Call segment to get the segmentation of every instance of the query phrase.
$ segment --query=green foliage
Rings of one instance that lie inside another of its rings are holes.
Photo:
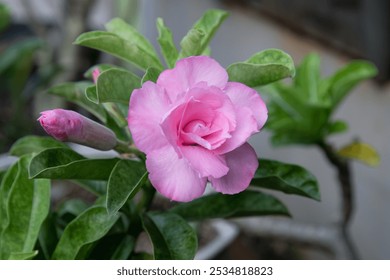
[[[9,25],[10,21],[10,12],[7,6],[3,4],[0,3],[0,32],[2,31]]]
[[[166,63],[169,68],[173,68],[177,59],[179,54],[174,42],[173,37],[171,30],[167,27],[166,27],[162,18],[158,18],[156,23],[158,31],[159,36],[158,36],[157,40],[160,46],[161,52],[164,58]]]
[[[291,85],[289,85],[279,82],[260,89],[261,93],[266,93],[269,100],[268,104],[269,114],[269,118],[266,127],[272,131],[272,143],[275,145],[298,144],[317,144],[331,134],[345,132],[348,126],[342,121],[334,121],[331,119],[334,112],[337,107],[350,91],[354,87],[363,80],[373,77],[376,73],[376,68],[370,63],[363,61],[356,61],[352,62],[329,77],[324,79],[320,78],[320,60],[318,56],[314,54],[309,54],[302,62],[298,68],[296,76]]]
[[[26,154],[39,153],[44,150],[51,148],[67,148],[67,145],[61,142],[57,141],[50,137],[30,136],[26,136],[21,138],[15,142],[11,148],[9,153],[14,156],[20,157]]]

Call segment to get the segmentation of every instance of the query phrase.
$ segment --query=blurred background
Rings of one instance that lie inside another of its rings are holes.
[[[0,33],[0,152],[5,153],[14,141],[24,135],[43,132],[35,125],[40,110],[62,106],[70,108],[74,106],[46,94],[45,90],[55,83],[83,79],[82,75],[90,66],[99,62],[116,63],[114,58],[101,55],[95,51],[72,45],[78,35],[88,30],[103,29],[105,22],[118,15],[137,27],[157,48],[155,20],[161,16],[172,31],[177,44],[196,20],[209,8],[227,9],[231,14],[217,33],[211,44],[212,56],[224,66],[247,59],[254,53],[267,48],[279,48],[290,54],[297,64],[309,53],[314,52],[320,54],[323,77],[329,75],[352,59],[363,58],[374,62],[380,71],[378,77],[359,86],[339,108],[335,118],[345,120],[349,125],[349,132],[332,138],[332,143],[339,147],[357,137],[375,147],[381,156],[380,167],[372,168],[353,162],[353,176],[356,208],[350,229],[352,238],[361,259],[390,259],[390,221],[389,217],[390,185],[388,178],[390,159],[390,3],[386,0],[218,0],[110,0],[0,0],[11,12],[11,24]],[[281,218],[253,218],[234,221],[240,230],[229,245],[215,257],[225,259],[293,259],[297,258],[328,259],[348,258],[335,228],[341,217],[341,201],[335,173],[319,150],[313,148],[293,146],[286,148],[274,148],[270,145],[267,130],[250,139],[259,157],[274,159],[301,165],[310,170],[319,179],[322,201],[318,202],[303,198],[284,195],[277,195],[286,203],[292,214],[293,220]]]

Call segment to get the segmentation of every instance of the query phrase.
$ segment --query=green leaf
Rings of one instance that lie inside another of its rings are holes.
[[[28,178],[27,167],[31,157],[29,156],[22,156],[19,160],[9,171],[4,179],[1,189],[0,197],[1,207],[0,258],[5,259],[9,258],[13,252],[14,256],[26,253],[31,253],[36,243],[41,226],[49,211],[50,203],[50,180],[31,180]]]
[[[133,236],[126,234],[122,233],[118,234],[112,234],[112,229],[108,234],[98,241],[95,245],[89,256],[89,259],[98,260],[124,260],[128,259],[133,250],[135,245],[135,241]]]
[[[6,5],[0,3],[0,32],[2,31],[9,25],[10,21],[11,18],[9,9],[8,8]]]
[[[70,149],[58,148],[51,148],[43,151],[32,158],[29,168],[29,173],[31,178],[65,179],[101,180],[107,180],[113,168],[119,159],[115,158],[111,159],[87,159],[74,151]]]
[[[230,65],[227,69],[229,80],[243,83],[250,87],[262,86],[287,77],[293,77],[295,74],[295,67],[292,58],[287,54],[280,50],[274,49],[270,49],[257,53],[244,62],[240,62]]]
[[[199,220],[217,218],[227,218],[253,216],[272,215],[284,215],[289,216],[289,213],[286,207],[278,200],[272,196],[255,191],[248,191],[248,190],[235,195],[225,195],[218,193],[216,193],[202,197],[187,203],[183,203],[176,206],[169,211],[177,214],[188,220]]]
[[[63,260],[68,260],[75,259],[84,245],[87,245],[105,236],[110,229],[115,223],[119,217],[119,215],[108,215],[105,207],[94,206],[85,211],[67,225],[53,254],[52,259]]]
[[[157,69],[152,67],[149,67],[146,71],[142,79],[141,84],[143,84],[147,81],[149,81],[156,82],[161,72]]]
[[[139,77],[125,70],[118,69],[112,68],[101,73],[98,78],[96,88],[98,89],[95,91],[88,91],[87,96],[88,99],[95,103],[114,102],[119,102],[125,104],[129,103],[130,96],[133,90],[140,87],[141,83]]]
[[[357,84],[366,79],[372,78],[377,74],[377,70],[375,66],[371,63],[366,61],[355,61],[350,63],[338,71],[333,75],[329,79],[329,93],[332,98],[332,108],[336,108],[339,104],[345,97]]]
[[[85,92],[89,86],[95,88],[92,82],[81,81],[83,82],[72,82],[60,84],[53,87],[49,89],[48,93],[57,96],[61,97],[70,102],[74,103],[83,108],[97,117],[100,121],[105,122],[107,121],[106,113],[102,107],[92,102],[86,97]]]
[[[135,44],[126,40],[115,34],[110,32],[100,31],[92,31],[90,32],[84,33],[79,36],[74,43],[80,45],[88,47],[102,51],[115,56],[131,63],[143,70],[145,70],[151,66],[161,70],[163,69],[163,67],[158,59],[151,55],[146,51]]]
[[[162,18],[158,18],[156,23],[158,31],[158,36],[157,40],[160,46],[162,54],[168,67],[172,68],[174,67],[179,54],[174,42],[173,37],[171,30],[167,27],[166,27]]]
[[[179,54],[179,59],[182,58],[192,56],[196,56],[201,54],[203,50],[202,49],[202,43],[201,45],[202,40],[205,36],[205,34],[203,31],[196,29],[191,29],[182,40],[180,43],[181,48],[182,48]]]
[[[147,178],[147,173],[143,164],[140,162],[129,160],[119,160],[113,169],[109,178],[107,190],[107,210],[109,214],[113,214],[117,212],[124,205],[127,200],[132,198],[143,184]]]
[[[347,131],[348,129],[348,124],[345,122],[340,120],[336,120],[336,121],[329,123],[327,129],[327,133],[328,135],[342,133]]]
[[[316,54],[312,53],[312,54],[307,55],[299,66],[294,80],[295,85],[300,89],[300,94],[303,98],[309,102],[314,103],[318,103],[320,98],[319,94],[320,72],[320,57]]]
[[[141,49],[147,52],[153,58],[158,61],[159,59],[157,54],[153,46],[143,35],[138,32],[136,28],[128,24],[123,20],[119,18],[115,18],[108,22],[105,26],[108,31],[113,33],[117,35],[123,39],[137,46]]]
[[[20,157],[26,154],[37,153],[49,148],[67,148],[67,145],[54,139],[50,137],[32,136],[26,136],[21,138],[14,143],[11,148],[9,153],[14,156]]]
[[[114,69],[127,70],[125,69],[115,65],[102,63],[103,64],[98,64],[91,67],[84,73],[84,77],[88,79],[93,79],[93,75],[92,74],[95,69],[98,69],[100,73],[110,69],[116,68]]]
[[[47,260],[51,259],[51,256],[57,244],[59,239],[56,226],[57,215],[53,212],[50,212],[48,216],[46,218],[41,227],[39,235],[39,244],[41,249],[43,253],[44,258]]]
[[[98,196],[106,194],[107,188],[107,183],[106,181],[92,180],[72,180],[74,183],[80,186],[86,190]]]
[[[11,260],[30,260],[34,258],[38,253],[38,251],[31,251],[33,252],[19,253],[11,253],[8,259]]]
[[[193,228],[183,219],[179,216],[175,214],[167,212],[163,213],[149,213],[144,213],[143,220],[143,225],[153,244],[154,256],[155,260],[178,260],[193,259],[196,253],[197,247],[197,237]]]
[[[342,157],[360,161],[363,163],[372,167],[377,167],[380,163],[380,157],[378,153],[373,146],[370,145],[366,143],[358,142],[354,142],[354,143],[347,145],[340,149],[337,153]]]
[[[129,235],[125,235],[125,236],[117,247],[114,253],[112,254],[111,259],[112,260],[127,260],[129,257],[135,246],[135,241],[133,237]]]
[[[274,190],[281,191],[288,194],[293,194],[308,197],[316,200],[320,200],[320,194],[317,180],[312,174],[305,169],[297,165],[289,164],[265,159],[261,159],[259,162],[259,166],[251,182],[251,185]]]

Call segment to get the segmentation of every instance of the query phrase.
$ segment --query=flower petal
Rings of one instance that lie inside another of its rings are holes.
[[[149,81],[144,83],[141,89],[134,90],[131,96],[130,101],[128,120],[128,124],[135,144],[137,148],[146,153],[156,149],[158,149],[168,144],[168,143],[161,130],[160,123],[163,117],[170,109],[169,100],[164,90],[159,86]]]
[[[226,71],[218,62],[211,58],[206,56],[194,56],[179,60],[174,68],[163,71],[160,75],[156,83],[166,89],[171,101],[174,102],[184,93],[189,89],[193,88],[197,84],[201,82],[207,82],[208,86],[215,86],[220,88],[224,88],[228,80],[228,76]]]
[[[184,158],[186,158],[191,166],[198,171],[201,176],[204,177],[213,176],[214,178],[218,178],[223,176],[227,174],[229,170],[223,157],[215,154],[212,152],[202,147],[196,146],[182,146],[181,149]]]
[[[188,162],[183,158],[179,159],[177,154],[173,148],[169,145],[160,149],[152,151],[147,155],[146,166],[149,173],[149,178],[152,184],[156,189],[159,192],[166,197],[176,201],[186,202],[198,198],[203,194],[206,185],[207,179],[200,176],[199,173],[192,169]]]
[[[256,154],[253,148],[247,143],[245,143],[240,147],[225,155],[225,159],[229,168],[229,172],[224,176],[220,178],[216,178],[210,177],[208,178],[216,191],[226,194],[235,194],[244,191],[249,185],[253,177],[258,166],[258,162]]]
[[[252,112],[257,122],[259,131],[262,128],[266,121],[268,116],[268,111],[264,102],[261,98],[259,94],[253,89],[243,84],[235,82],[228,82],[224,90],[231,100],[233,104],[237,107],[245,107],[249,108]]]

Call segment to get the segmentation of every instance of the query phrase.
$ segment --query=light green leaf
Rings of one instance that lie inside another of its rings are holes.
[[[85,211],[67,225],[53,254],[52,259],[63,260],[71,260],[76,258],[82,248],[86,245],[98,240],[107,234],[110,229],[115,223],[119,217],[119,215],[108,215],[105,207],[95,206]]]
[[[259,166],[250,184],[258,187],[281,191],[288,194],[293,194],[308,197],[316,200],[320,200],[320,194],[317,180],[309,171],[297,165],[289,164],[271,160],[261,159],[259,162]]]
[[[196,56],[201,54],[203,50],[202,49],[202,40],[205,36],[205,34],[203,31],[196,29],[191,29],[182,40],[180,43],[181,49],[178,59],[191,56]]]
[[[146,70],[145,74],[142,79],[141,84],[143,84],[147,81],[156,82],[161,72],[158,69],[151,67]]]
[[[30,260],[34,258],[38,253],[38,251],[31,251],[33,252],[19,253],[11,253],[8,259],[11,260]]]
[[[289,215],[287,208],[278,200],[272,196],[254,191],[247,191],[234,195],[225,195],[217,193],[202,197],[187,203],[182,203],[172,208],[170,212],[175,213],[189,220],[199,220],[217,218],[226,218],[251,216],[274,215]]]
[[[128,24],[123,20],[119,18],[115,18],[108,22],[105,26],[108,31],[113,33],[117,35],[123,39],[131,43],[137,45],[141,49],[145,51],[152,57],[156,60],[159,60],[156,52],[153,46],[143,35],[138,32],[136,28]]]
[[[110,32],[100,31],[90,31],[92,32],[83,33],[76,39],[75,44],[81,45],[102,51],[120,58],[133,64],[143,70],[145,70],[149,67],[154,67],[161,70],[164,68],[159,60],[137,45],[126,40],[115,34]]]
[[[0,258],[5,259],[9,258],[11,253],[23,254],[24,253],[31,253],[36,243],[41,226],[49,211],[50,203],[50,180],[32,180],[28,178],[27,167],[31,157],[29,156],[22,156],[14,166],[10,168],[10,172],[6,174],[6,176],[1,187],[1,209]]]
[[[380,157],[378,153],[373,146],[370,145],[366,143],[358,142],[354,142],[354,143],[347,145],[340,149],[337,153],[342,157],[360,161],[363,163],[372,167],[377,167],[380,163]]]
[[[70,82],[57,85],[49,89],[48,92],[50,94],[61,97],[70,102],[74,103],[83,108],[97,117],[100,121],[105,122],[107,121],[106,113],[102,107],[92,102],[86,97],[85,92],[89,86],[95,88],[94,84],[90,82],[83,81],[81,82]]]
[[[128,104],[131,93],[134,89],[140,87],[140,79],[132,73],[124,70],[113,68],[100,73],[96,86],[97,90],[93,90],[93,87],[87,88],[87,98],[91,101],[95,103],[114,102],[119,102],[124,104]]]
[[[148,212],[143,217],[143,225],[153,244],[154,256],[155,260],[178,260],[193,259],[196,253],[197,247],[197,237],[193,228],[183,219],[179,216],[175,214],[167,212],[163,213],[152,213]]]
[[[51,148],[43,151],[32,158],[29,168],[29,173],[31,178],[65,179],[101,180],[107,180],[113,168],[119,159],[115,158],[111,159],[87,159],[74,151],[70,149],[58,148]]]
[[[354,87],[359,83],[364,80],[374,77],[377,73],[377,69],[372,63],[365,61],[353,61],[338,71],[333,75],[329,79],[329,93],[332,98],[332,107],[335,108]]]
[[[295,69],[293,61],[291,57],[283,51],[275,49],[269,49],[261,52],[257,53],[244,62],[240,62],[230,65],[227,69],[229,76],[229,80],[243,83],[250,87],[262,86],[287,77],[293,77],[295,74]]]
[[[348,124],[345,122],[341,120],[335,120],[337,121],[330,122],[328,125],[327,129],[327,133],[328,135],[340,133],[346,132],[348,129]]]
[[[174,42],[173,37],[171,30],[167,27],[166,27],[162,18],[158,18],[156,23],[158,31],[158,36],[157,40],[160,46],[162,54],[168,67],[172,68],[174,67],[179,54]]]
[[[50,137],[32,136],[26,136],[21,138],[14,143],[11,148],[9,153],[14,156],[20,157],[26,154],[37,153],[49,148],[67,148],[67,145],[54,139]]]
[[[140,162],[128,160],[119,160],[116,164],[112,171],[108,181],[107,198],[107,210],[109,214],[115,213],[124,205],[127,200],[132,198],[143,184],[147,178],[147,173],[145,169],[144,164]]]
[[[295,85],[299,88],[300,94],[303,98],[309,102],[314,103],[318,103],[320,98],[319,94],[320,72],[320,57],[316,54],[313,53],[306,56],[305,57],[297,69],[297,72],[294,81]]]

